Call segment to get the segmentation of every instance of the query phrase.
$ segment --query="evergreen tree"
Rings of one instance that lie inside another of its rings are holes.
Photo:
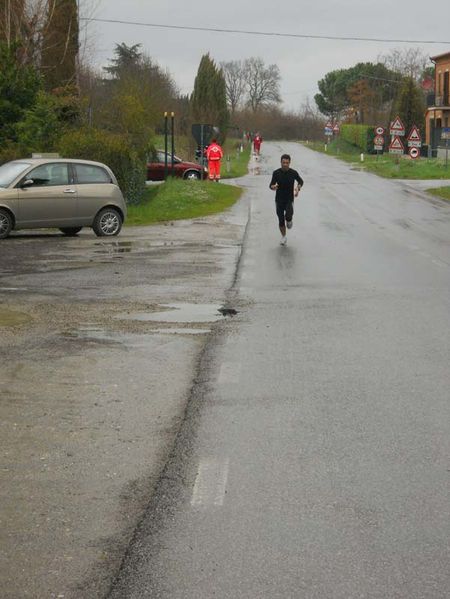
[[[9,46],[4,42],[0,42],[0,62],[1,66],[0,73],[0,142],[16,139],[16,132],[15,127],[17,122],[21,120],[25,111],[33,106],[38,92],[41,87],[41,80],[39,74],[33,66],[22,66],[16,61],[16,56],[20,48],[17,42]]]
[[[217,68],[213,61],[207,53],[201,59],[194,85],[194,89],[191,98],[191,112],[193,120],[198,123],[209,124],[218,127],[220,132],[219,137],[222,143],[226,137],[229,119],[229,115],[227,107],[226,90],[226,85],[222,70]]]
[[[412,77],[405,77],[404,81],[400,89],[398,97],[394,105],[394,114],[392,114],[392,118],[399,115],[404,124],[407,135],[414,124],[422,131],[424,131],[424,117],[426,108],[422,91]]]
[[[76,84],[76,75],[79,44],[79,29],[77,0],[49,0],[46,23],[44,28],[41,66],[46,88],[50,90]]]
[[[41,91],[37,95],[35,104],[25,112],[23,119],[17,125],[17,141],[23,152],[27,153],[54,150],[56,142],[60,133],[61,123],[58,118],[57,99],[51,94]]]
[[[111,75],[112,75],[113,79],[118,79],[125,75],[129,75],[137,71],[142,62],[142,54],[139,50],[141,44],[136,44],[132,46],[128,46],[124,43],[117,44],[114,50],[115,58],[108,60],[112,64],[103,69]]]
[[[367,104],[369,99],[372,111],[383,108],[383,106],[390,103],[397,92],[398,84],[401,80],[401,75],[390,70],[380,63],[375,64],[368,62],[366,63],[358,63],[349,69],[341,69],[329,72],[318,83],[320,93],[315,95],[315,101],[320,112],[332,118],[339,118],[340,113],[352,107],[355,99],[355,90],[361,96],[361,91],[365,89],[364,100]],[[370,112],[367,105],[366,112]]]

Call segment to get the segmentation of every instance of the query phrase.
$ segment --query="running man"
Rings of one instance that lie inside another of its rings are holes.
[[[293,205],[294,199],[298,194],[304,182],[297,171],[290,168],[291,157],[287,154],[281,155],[281,167],[273,172],[272,178],[270,184],[270,189],[275,190],[276,192],[275,200],[276,204],[276,211],[279,221],[279,227],[282,237],[280,244],[285,246],[287,242],[286,232],[286,228],[291,229],[293,224],[292,220],[293,216]],[[294,183],[297,182],[297,185],[294,191]]]

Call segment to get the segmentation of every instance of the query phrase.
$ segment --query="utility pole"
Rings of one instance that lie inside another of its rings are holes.
[[[171,137],[172,135],[171,142],[171,174],[173,177],[174,173],[174,154],[175,150],[174,143],[174,119],[175,113],[171,111]]]
[[[167,157],[168,149],[168,113],[164,111],[164,116],[165,122],[164,126],[165,148],[165,157],[164,176],[164,180],[166,180],[168,175],[168,155]]]

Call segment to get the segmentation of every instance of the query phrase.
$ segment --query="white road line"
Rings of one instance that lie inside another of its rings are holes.
[[[214,458],[205,458],[200,461],[197,474],[192,493],[191,504],[194,507],[201,507],[222,506],[224,502],[229,468],[229,458],[222,459]]]

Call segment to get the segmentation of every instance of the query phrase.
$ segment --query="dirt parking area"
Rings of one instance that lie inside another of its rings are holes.
[[[183,419],[200,355],[211,336],[219,335],[222,316],[216,309],[226,303],[228,289],[232,286],[247,220],[248,210],[245,197],[231,210],[219,216],[141,228],[125,228],[119,238],[102,240],[86,229],[76,238],[66,238],[54,232],[18,232],[0,243],[0,294],[1,376],[0,398],[1,448],[1,485],[0,518],[2,571],[0,580],[2,598],[100,598],[107,592],[137,523],[150,498]]]

